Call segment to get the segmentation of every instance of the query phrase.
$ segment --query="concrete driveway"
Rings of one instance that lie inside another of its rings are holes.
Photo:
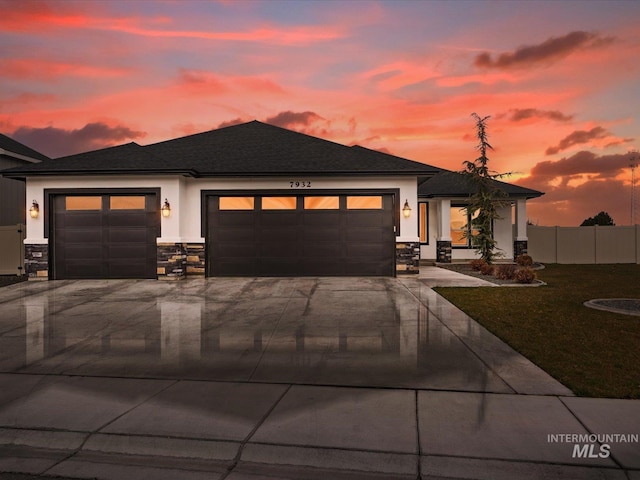
[[[633,446],[612,448],[613,458],[574,458],[569,443],[549,442],[549,433],[597,433],[605,407],[622,433],[640,426],[627,419],[640,417],[637,402],[574,399],[571,392],[414,278],[221,278],[170,282],[124,280],[33,282],[0,289],[0,471],[91,478],[218,478],[222,479],[299,478],[352,478],[391,478],[442,477],[489,478],[542,477],[617,478],[622,468],[640,470],[640,458]]]

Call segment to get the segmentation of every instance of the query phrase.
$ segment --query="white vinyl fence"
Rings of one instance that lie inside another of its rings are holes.
[[[544,263],[577,264],[598,264],[631,263],[640,264],[640,225],[630,226],[549,227],[534,226],[529,225],[527,230],[528,240],[528,253],[536,261]]]
[[[21,224],[10,226],[0,226],[0,275],[20,275],[24,274],[24,245],[23,241],[25,237],[25,226]]]

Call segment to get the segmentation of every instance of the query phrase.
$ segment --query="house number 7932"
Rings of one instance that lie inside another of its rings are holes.
[[[310,188],[311,186],[311,181],[290,181],[290,188]]]

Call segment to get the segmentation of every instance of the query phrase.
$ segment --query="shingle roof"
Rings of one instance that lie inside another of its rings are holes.
[[[49,157],[36,151],[25,145],[5,135],[0,134],[0,149],[5,150],[12,153],[31,158],[37,160],[49,160]]]
[[[469,177],[461,173],[443,170],[421,184],[418,189],[418,196],[430,198],[439,197],[467,197],[475,193],[474,185]],[[509,195],[511,197],[537,198],[545,193],[504,182],[493,180],[494,184]]]
[[[385,174],[431,175],[441,170],[436,167],[360,147],[350,147],[293,131],[256,121],[250,122],[144,146],[133,143],[60,158],[47,163],[15,168],[3,171],[4,176],[22,177],[34,175],[75,174],[177,173],[195,176],[248,176],[306,174],[324,175]]]

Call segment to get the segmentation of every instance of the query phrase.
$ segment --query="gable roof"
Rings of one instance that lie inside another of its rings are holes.
[[[443,170],[421,184],[418,189],[418,196],[427,198],[442,197],[467,197],[475,193],[476,189],[469,177],[461,173]],[[512,184],[495,180],[491,180],[495,185],[511,197],[537,198],[545,194],[542,192]]]
[[[37,162],[45,160],[49,160],[49,157],[36,151],[25,145],[5,135],[0,134],[0,155],[4,155],[16,159],[16,158],[28,162]]]
[[[360,147],[351,147],[257,121],[245,123],[144,146],[133,143],[60,158],[47,163],[13,168],[2,172],[4,176],[21,178],[34,175],[55,175],[134,174],[171,173],[198,177],[215,176],[276,176],[302,174],[325,175],[431,175],[442,170],[436,167]]]

